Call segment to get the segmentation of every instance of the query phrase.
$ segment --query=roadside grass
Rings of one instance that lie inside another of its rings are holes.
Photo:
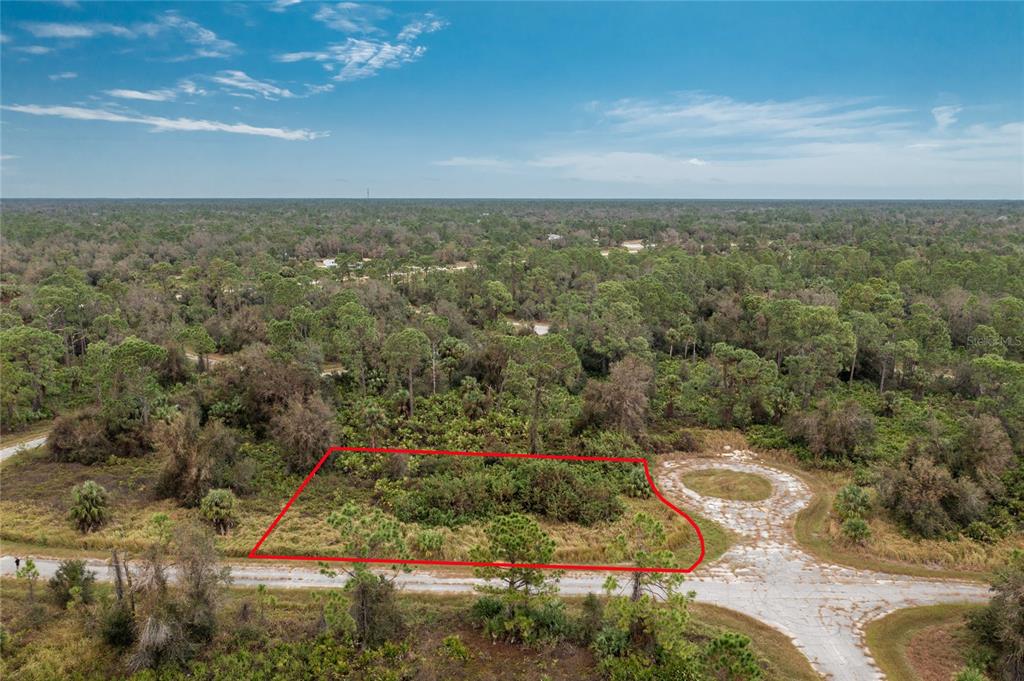
[[[116,458],[91,466],[52,462],[43,447],[11,458],[0,467],[0,541],[6,554],[13,550],[35,555],[58,555],[69,550],[85,552],[96,557],[106,557],[112,547],[137,553],[152,545],[156,537],[151,519],[156,514],[167,514],[172,526],[199,519],[197,509],[182,509],[171,499],[156,499],[152,490],[161,465],[155,457]],[[372,504],[372,489],[350,483],[346,473],[329,467],[317,475],[260,550],[265,554],[306,555],[343,555],[337,532],[326,523],[329,512],[347,501]],[[607,551],[610,542],[623,531],[633,514],[643,509],[662,521],[669,531],[669,543],[682,565],[691,565],[699,555],[699,541],[690,525],[654,497],[643,500],[624,498],[627,510],[619,520],[590,527],[540,520],[543,527],[557,542],[555,561],[586,564],[608,562]],[[303,478],[288,475],[278,483],[253,495],[239,497],[236,507],[237,525],[227,534],[217,538],[218,547],[226,558],[245,558]],[[101,529],[83,536],[67,518],[71,488],[90,478],[108,489],[111,518]],[[439,555],[416,552],[416,557],[449,560],[467,559],[470,548],[483,543],[485,522],[440,530],[446,539]],[[727,549],[731,537],[723,528],[697,514],[693,515],[705,537],[707,563],[715,559]],[[406,527],[413,551],[420,526],[410,523]]]
[[[889,681],[946,681],[964,666],[969,641],[965,618],[970,613],[978,610],[980,606],[957,604],[937,605],[902,609],[869,623],[865,629],[865,640],[870,652]]]
[[[755,474],[726,470],[707,469],[685,473],[681,480],[689,487],[701,495],[739,501],[759,501],[769,498],[772,492],[772,486],[769,480]]]
[[[751,639],[752,646],[764,663],[766,678],[790,681],[821,681],[822,677],[812,668],[807,658],[797,649],[789,638],[779,631],[755,619],[732,610],[708,604],[696,602],[691,605],[695,628],[724,629],[740,632]]]
[[[397,602],[408,626],[406,639],[420,668],[417,678],[430,679],[471,678],[475,679],[568,680],[599,677],[591,649],[567,642],[556,645],[524,646],[492,640],[470,622],[467,614],[476,596],[468,594],[424,594],[401,591]],[[53,604],[43,581],[36,585],[36,613],[29,605],[25,580],[3,578],[0,584],[5,600],[0,622],[8,636],[0,671],[5,678],[106,678],[123,674],[120,660],[111,649],[99,642],[86,611],[62,611]],[[280,641],[307,640],[317,635],[320,610],[325,601],[324,590],[266,589],[260,597],[255,587],[228,587],[219,606],[220,629],[210,647],[199,656],[200,662],[242,646],[259,649]],[[735,611],[700,603],[693,603],[686,638],[700,644],[726,629],[747,635],[767,681],[821,681],[808,662],[783,633]],[[456,633],[472,654],[465,662],[454,661],[443,655],[442,638]],[[580,615],[582,598],[564,598],[569,615]],[[98,600],[111,596],[111,585],[100,582],[95,588]]]
[[[796,541],[803,549],[823,562],[844,565],[854,568],[923,577],[987,581],[993,569],[1005,564],[1014,549],[1024,548],[1024,536],[1009,536],[991,544],[984,544],[961,536],[954,540],[936,539],[932,540],[911,537],[877,510],[869,520],[872,536],[864,545],[854,544],[846,539],[831,512],[832,501],[839,489],[853,482],[853,472],[810,469],[800,464],[792,454],[786,450],[764,449],[750,446],[741,432],[733,432],[733,437],[726,442],[735,449],[750,449],[758,453],[765,463],[795,475],[806,483],[814,495],[809,505],[795,515],[793,528]]]
[[[13,446],[45,435],[51,428],[53,423],[52,419],[48,419],[33,424],[25,429],[12,432],[0,431],[0,448],[5,448],[9,446]]]

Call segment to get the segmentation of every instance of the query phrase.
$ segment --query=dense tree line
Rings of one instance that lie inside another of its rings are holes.
[[[331,444],[648,456],[694,446],[685,429],[697,426],[744,429],[755,445],[790,449],[808,465],[851,469],[857,482],[835,505],[849,539],[863,542],[871,515],[881,512],[916,536],[991,541],[1020,532],[1024,506],[1024,214],[1017,204],[577,202],[16,202],[2,203],[4,268],[0,276],[0,416],[7,431],[53,418],[49,451],[54,460],[91,465],[115,457],[158,457],[163,469],[154,491],[195,509],[219,532],[231,531],[234,498],[252,493],[255,477],[267,471],[258,447],[273,447],[281,473],[306,474]],[[351,458],[332,462],[365,483],[381,521],[437,526],[534,516],[589,525],[622,517],[625,497],[646,492],[643,482],[607,468],[560,465],[414,465]],[[628,651],[606,636],[609,676],[633,674],[630,660],[664,658],[658,643],[627,629]],[[103,489],[77,489],[75,523],[88,532],[105,522]],[[479,618],[513,617],[517,608],[484,603]],[[362,576],[363,597],[372,601],[388,589]],[[616,621],[651,617],[632,601]],[[634,254],[620,245],[638,239],[646,246]]]

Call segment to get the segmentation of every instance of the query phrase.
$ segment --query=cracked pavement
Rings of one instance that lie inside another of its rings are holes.
[[[862,570],[821,562],[797,546],[792,529],[793,516],[812,501],[812,492],[798,477],[760,462],[750,451],[728,450],[721,457],[666,460],[658,466],[657,482],[662,492],[675,503],[700,510],[701,514],[734,532],[735,542],[716,562],[699,568],[687,581],[685,587],[696,592],[698,600],[733,609],[764,622],[787,635],[821,675],[833,681],[866,681],[885,678],[875,665],[864,644],[864,626],[872,620],[900,608],[948,602],[983,602],[990,596],[987,587],[977,583],[951,580],[929,579]],[[680,478],[684,472],[707,469],[724,469],[760,475],[772,483],[772,495],[763,501],[747,502],[705,497],[684,485]]]

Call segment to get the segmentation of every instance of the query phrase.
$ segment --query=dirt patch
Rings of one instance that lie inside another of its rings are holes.
[[[133,459],[118,459],[90,466],[74,463],[58,463],[51,460],[44,448],[35,452],[23,455],[17,460],[6,463],[2,472],[3,497],[5,501],[38,505],[59,513],[66,512],[70,499],[69,495],[71,488],[87,480],[94,480],[109,492],[111,505],[116,508],[145,503],[153,499],[152,481],[156,478],[160,465],[154,456],[141,457]]]
[[[967,648],[966,634],[963,622],[957,621],[925,628],[915,633],[909,641],[906,652],[908,662],[921,681],[949,681],[964,665],[964,652]]]

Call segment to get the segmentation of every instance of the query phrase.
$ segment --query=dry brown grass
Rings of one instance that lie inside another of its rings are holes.
[[[51,462],[44,451],[35,451],[5,462],[0,471],[4,499],[0,500],[0,540],[23,547],[25,553],[52,554],[71,549],[102,555],[114,547],[139,552],[155,540],[149,521],[155,513],[165,513],[175,525],[199,520],[197,510],[180,508],[173,500],[155,499],[152,487],[160,465],[154,457],[115,460],[91,466]],[[331,510],[348,501],[371,503],[370,489],[351,486],[342,472],[327,469],[316,476],[261,549],[263,554],[342,556],[338,533],[325,522]],[[558,544],[555,561],[586,564],[608,562],[607,546],[625,527],[632,514],[643,509],[663,521],[669,530],[669,540],[681,563],[691,565],[700,553],[696,535],[685,521],[654,498],[643,500],[626,499],[627,511],[619,521],[587,527],[565,523],[541,522]],[[280,510],[291,491],[239,498],[237,508],[238,523],[227,535],[217,538],[218,548],[228,557],[245,557]],[[109,522],[98,531],[85,535],[79,533],[67,518],[71,488],[90,478],[107,488],[112,516]],[[416,557],[466,560],[470,548],[484,542],[483,523],[473,523],[454,530],[441,529],[446,538],[441,555]],[[698,515],[694,515],[705,536],[708,561],[722,554],[730,541],[725,530]],[[411,523],[407,528],[410,539],[422,528]]]
[[[902,609],[868,624],[865,630],[865,637],[869,650],[890,681],[948,681],[963,666],[968,648],[965,617],[979,606],[945,604],[941,605]]]
[[[0,447],[6,447],[19,444],[19,443],[37,438],[46,434],[52,427],[52,420],[47,420],[32,424],[25,428],[17,431],[11,432],[4,430],[0,431]]]
[[[796,515],[794,526],[795,537],[802,548],[823,561],[891,573],[930,577],[958,578],[985,581],[993,569],[1005,563],[1014,548],[1024,548],[1024,536],[1009,536],[993,544],[984,544],[962,537],[955,540],[930,540],[910,536],[878,513],[869,520],[872,537],[863,545],[853,544],[845,538],[831,511],[832,500],[839,489],[852,481],[852,475],[844,472],[810,471],[794,466],[788,453],[769,452],[765,454],[772,464],[801,477],[816,494],[810,505]]]

